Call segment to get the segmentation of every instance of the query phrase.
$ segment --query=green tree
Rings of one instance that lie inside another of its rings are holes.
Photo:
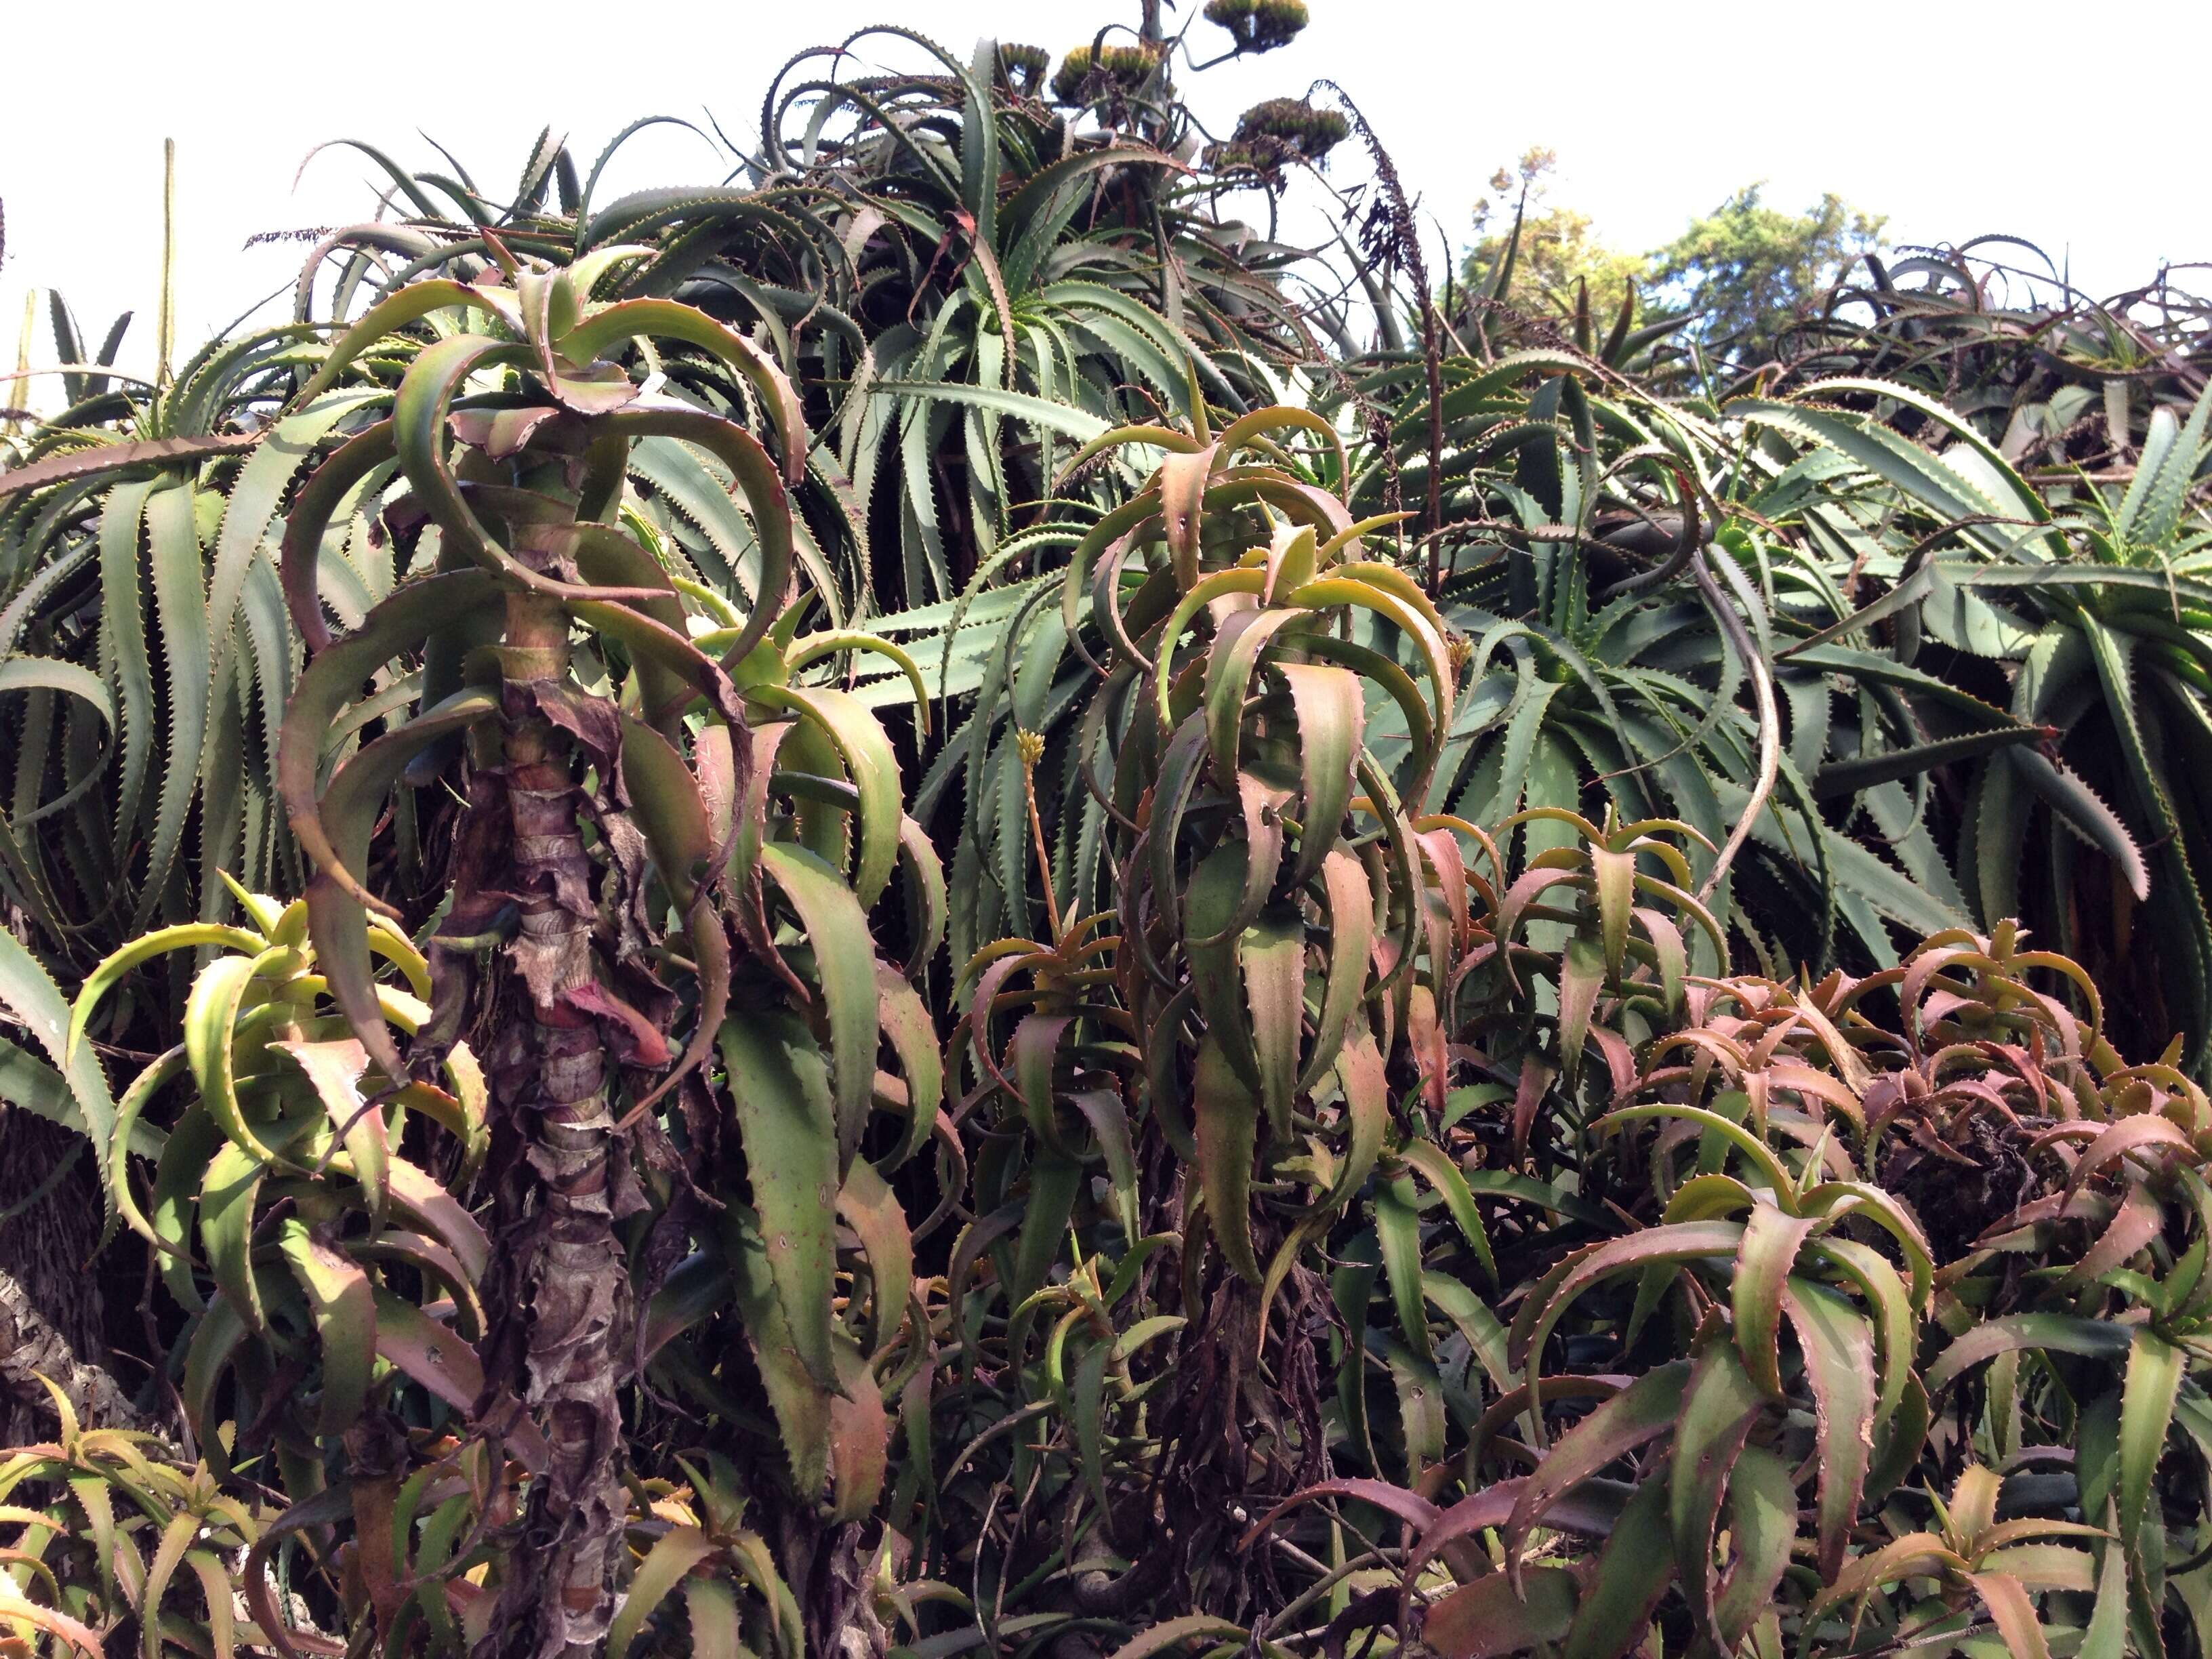
[[[1788,327],[1863,253],[1881,245],[1884,222],[1828,193],[1802,214],[1790,214],[1763,201],[1764,183],[1750,185],[1688,225],[1675,240],[1649,253],[1632,253],[1607,241],[1587,214],[1549,199],[1558,155],[1549,148],[1532,147],[1513,166],[1499,168],[1473,213],[1476,242],[1463,258],[1463,276],[1473,287],[1486,287],[1519,233],[1504,298],[1517,310],[1539,315],[1571,316],[1586,283],[1591,314],[1602,319],[1616,314],[1632,283],[1640,300],[1691,315],[1690,331],[1708,350],[1750,363],[1774,353]]]
[[[1477,203],[1474,216],[1477,241],[1463,260],[1463,276],[1472,286],[1485,286],[1504,257],[1518,220],[1520,233],[1507,299],[1521,311],[1571,315],[1577,307],[1578,283],[1587,283],[1592,313],[1608,317],[1617,312],[1631,283],[1646,281],[1648,259],[1604,242],[1588,214],[1547,201],[1550,179],[1557,166],[1556,151],[1532,146],[1512,167],[1500,167],[1489,181],[1491,194]]]
[[[1815,298],[1834,284],[1855,259],[1881,245],[1885,219],[1850,206],[1830,192],[1804,213],[1792,215],[1762,200],[1763,184],[1753,184],[1735,193],[1710,214],[1694,221],[1676,240],[1649,256],[1649,276],[1697,318],[1692,326],[1706,346],[1748,363],[1772,354],[1790,325]]]

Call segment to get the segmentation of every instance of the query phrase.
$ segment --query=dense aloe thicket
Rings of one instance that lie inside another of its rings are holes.
[[[1741,347],[1636,294],[1610,317],[1517,290],[1512,241],[1475,288],[1443,279],[1375,131],[1327,86],[1206,131],[1176,87],[1199,58],[1268,52],[1304,27],[1301,0],[1212,0],[1185,43],[1146,27],[960,56],[886,27],[785,64],[725,180],[607,198],[597,159],[545,133],[511,184],[391,161],[380,207],[309,250],[288,320],[213,341],[143,385],[53,309],[66,408],[0,438],[0,1388],[24,1443],[0,1458],[0,1641],[12,1651],[233,1655],[1267,1656],[2191,1656],[2212,1632],[2212,576],[2207,307],[2166,283],[2097,305],[2005,265],[2006,245],[1860,264],[1776,338]],[[1344,234],[1303,251],[1270,227],[1294,191],[1330,195]]]

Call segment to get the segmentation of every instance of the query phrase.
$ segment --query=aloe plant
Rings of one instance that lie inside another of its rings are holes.
[[[1414,1644],[1443,1654],[2188,1653],[2205,1642],[2207,1105],[2195,795],[2207,445],[2189,302],[2168,283],[2131,307],[2014,302],[1974,260],[1869,269],[1758,383],[1723,385],[1668,317],[1519,316],[1510,251],[1478,294],[1422,292],[1411,214],[1388,174],[1352,183],[1327,112],[1269,100],[1214,148],[1180,89],[1204,29],[1249,56],[1297,33],[1304,6],[1229,0],[1042,49],[869,30],[786,65],[726,179],[610,198],[609,161],[541,132],[512,185],[361,145],[391,208],[308,249],[288,324],[216,343],[156,387],[93,386],[64,424],[17,424],[3,472],[0,1095],[88,1142],[113,1218],[106,1274],[145,1273],[144,1330],[43,1389],[14,1355],[6,1381],[59,1431],[0,1464],[0,1643],[253,1654],[1241,1655]],[[1340,250],[1302,255],[1236,217],[1252,183],[1342,192]]]
[[[2203,303],[2176,275],[2162,273],[2136,289],[2100,300],[2067,283],[2058,263],[2032,244],[1992,236],[1865,258],[1813,316],[1778,342],[1790,389],[1822,379],[1856,375],[1894,380],[1947,402],[2024,470],[2127,469],[2160,407],[2184,416],[2199,391]]]
[[[168,1643],[232,1653],[240,1639],[267,1647],[280,1620],[265,1598],[246,1620],[234,1608],[232,1557],[258,1552],[269,1537],[270,1513],[224,1491],[206,1462],[185,1471],[174,1466],[158,1437],[141,1431],[82,1426],[65,1395],[57,1389],[53,1403],[59,1430],[53,1440],[14,1451],[0,1467],[0,1512],[24,1529],[13,1560],[42,1594],[36,1600],[18,1591],[6,1599],[3,1618],[18,1630],[35,1632],[58,1651],[97,1656],[112,1636],[134,1623],[143,1631],[142,1651],[159,1652]]]
[[[2185,424],[2165,410],[2153,416],[2143,463],[2117,501],[2091,483],[2081,500],[2048,504],[1966,421],[1905,388],[1887,382],[1837,380],[1810,388],[1788,404],[1741,401],[1732,409],[1838,456],[1840,471],[1868,480],[1867,504],[1822,509],[1855,541],[1854,519],[1902,507],[1921,527],[1881,598],[1838,615],[1809,641],[1784,648],[1806,655],[1896,617],[1893,656],[1906,664],[1942,652],[1962,665],[1943,677],[1953,684],[1978,672],[2023,729],[2050,735],[1980,760],[1957,827],[1960,884],[1989,918],[2024,908],[2023,866],[2039,862],[2057,940],[2101,974],[2124,970],[2136,902],[2157,895],[2141,921],[2155,943],[2159,971],[2140,983],[2151,1030],[2185,1030],[2191,1065],[2202,1065],[2212,1017],[2206,986],[2211,941],[2195,869],[2205,858],[2204,828],[2176,758],[2189,754],[2206,716],[2193,560],[2203,538],[2185,505],[2208,456],[2202,400]],[[1881,416],[1905,410],[1948,434],[1936,458],[1899,438]],[[1872,400],[1871,414],[1821,405],[1838,399]],[[1985,659],[1997,672],[1965,670],[1971,659]]]
[[[2142,1508],[2166,1459],[2185,1457],[2176,1342],[2197,1281],[2195,1243],[2172,1257],[2172,1279],[2129,1272],[2088,1295],[2141,1297],[2142,1331],[2055,1311],[2164,1215],[2200,1237],[2195,1090],[2169,1067],[2130,1067],[2034,981],[2039,970],[2081,971],[2001,932],[1933,939],[1898,969],[1792,987],[1743,978],[1694,983],[1690,1022],[1663,1030],[1612,1079],[1613,1110],[1582,1127],[1583,1158],[1554,1177],[1552,1202],[1570,1208],[1610,1191],[1614,1219],[1532,1282],[1509,1329],[1474,1304],[1454,1363],[1468,1372],[1450,1421],[1468,1425],[1463,1498],[1442,1503],[1415,1459],[1403,1479],[1334,1478],[1300,1491],[1255,1523],[1248,1545],[1279,1527],[1313,1534],[1314,1504],[1404,1522],[1413,1540],[1389,1591],[1343,1607],[1347,1620],[1409,1630],[1412,1607],[1427,1602],[1422,1639],[1446,1655],[1500,1653],[1563,1643],[1579,1651],[1622,1652],[1652,1627],[1723,1644],[1793,1640],[1806,1652],[1869,1632],[1961,1632],[1984,1620],[2013,1654],[2044,1653],[2068,1622],[2083,1642],[2146,1644],[2164,1560]],[[1908,1139],[1971,1170],[1994,1124],[2014,1134],[2013,1102],[2049,1127],[2034,1138],[2094,1147],[2044,1199],[2032,1188],[1977,1241],[1933,1243],[1887,1182]],[[2081,1411],[2085,1465],[2056,1514],[2027,1469],[2039,1468],[2032,1437],[2077,1396],[2031,1382],[2024,1350],[2090,1386],[2101,1372],[2115,1390]],[[2005,1254],[2063,1247],[2047,1219],[2078,1204],[2092,1226],[2077,1267],[2045,1279],[2047,1311],[2012,1311],[1994,1275]],[[1975,1449],[1948,1493],[1915,1498],[1928,1525],[1863,1523],[1910,1479],[1947,1404]],[[1563,1324],[1610,1282],[1621,1287],[1584,1339],[1601,1351],[1671,1357],[1601,1377],[1549,1370]],[[1653,1220],[1628,1226],[1626,1177],[1650,1182]],[[2130,1111],[2119,1094],[2146,1083],[2175,1115]],[[1971,1410],[1949,1392],[1993,1359],[1997,1368]],[[2121,1176],[2127,1144],[2172,1149]],[[1904,1017],[1875,1021],[1866,1011],[1894,986]],[[1425,1231],[1409,1212],[1400,1261]],[[1923,1367],[1921,1330],[1936,1335],[1936,1359]],[[1426,1294],[1449,1312],[1449,1279]]]
[[[316,473],[287,526],[285,592],[314,654],[287,715],[280,770],[293,828],[318,866],[306,910],[335,996],[373,1060],[396,1079],[410,1063],[370,1014],[362,919],[386,906],[363,885],[371,828],[401,773],[465,734],[466,791],[437,927],[428,937],[435,1008],[422,1039],[433,1053],[483,1021],[495,1132],[484,1409],[496,1423],[532,1428],[546,1449],[520,1521],[530,1544],[502,1582],[495,1622],[526,1631],[533,1650],[593,1646],[608,1631],[626,1521],[618,1391],[630,1371],[641,1309],[623,1224],[646,1208],[635,1129],[658,1103],[690,1098],[720,1042],[753,1198],[750,1226],[731,1218],[731,1243],[753,1254],[735,1286],[761,1353],[796,1352],[799,1374],[771,1387],[802,1495],[823,1479],[802,1425],[847,1384],[830,1317],[830,1200],[847,1178],[869,1110],[879,995],[864,912],[890,881],[902,845],[896,767],[879,727],[834,690],[793,684],[789,627],[775,625],[795,565],[785,482],[800,475],[807,440],[789,382],[750,343],[684,305],[646,298],[593,306],[593,278],[630,254],[616,248],[551,270],[511,267],[512,285],[427,280],[390,295],[336,344],[295,401],[310,404],[349,362],[419,319],[457,308],[495,331],[445,333],[412,355],[387,422],[364,430]],[[629,447],[658,436],[698,445],[728,467],[750,501],[757,551],[750,615],[702,649],[688,635],[683,598],[650,547],[619,526]],[[347,633],[332,637],[315,599],[321,517],[389,456],[441,537],[442,570],[403,585]],[[420,709],[322,780],[316,757],[372,666],[427,641]],[[642,334],[695,349],[727,374],[714,405],[647,397],[613,358]],[[744,945],[744,987],[826,1023],[823,1047],[795,1012],[731,1019],[733,929]],[[735,419],[755,396],[776,426],[781,465]],[[677,942],[688,998],[671,994],[661,938]],[[580,623],[599,645],[586,684],[571,640]],[[789,832],[775,833],[770,811],[787,789],[799,793]],[[789,913],[810,947],[796,958],[775,930]]]

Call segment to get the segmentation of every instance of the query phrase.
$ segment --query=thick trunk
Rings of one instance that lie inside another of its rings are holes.
[[[872,1559],[865,1547],[865,1529],[860,1524],[826,1522],[807,1506],[790,1505],[778,1517],[777,1560],[799,1602],[808,1654],[831,1659],[881,1659],[891,1646],[890,1634],[875,1614],[868,1576]]]
[[[140,1426],[124,1392],[105,1370],[102,1297],[90,1264],[99,1245],[100,1206],[96,1183],[81,1136],[18,1109],[0,1106],[0,1447],[51,1438],[56,1427],[53,1402],[38,1377],[43,1374],[63,1389],[88,1426]]]
[[[531,1484],[521,1540],[480,1659],[538,1659],[593,1653],[605,1643],[628,1502],[621,1480],[622,1425],[617,1393],[632,1323],[631,1279],[616,1221],[627,1177],[614,1128],[610,1059],[595,1022],[569,995],[592,981],[594,905],[580,817],[582,763],[574,733],[584,702],[568,680],[568,616],[556,605],[519,595],[511,599],[505,654],[504,799],[512,839],[507,881],[520,915],[491,1066],[496,1103],[520,1155],[499,1196],[499,1255],[491,1295],[505,1330],[493,1333],[493,1382],[516,1387],[549,1450],[545,1472]],[[502,1357],[519,1363],[520,1376],[499,1366]]]

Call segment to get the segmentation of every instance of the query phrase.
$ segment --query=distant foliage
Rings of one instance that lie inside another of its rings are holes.
[[[354,146],[386,179],[389,210],[311,248],[286,321],[207,344],[152,386],[106,374],[55,307],[71,407],[0,442],[0,1098],[82,1135],[112,1264],[145,1287],[115,1350],[0,1375],[54,1435],[0,1456],[0,1647],[94,1656],[763,1656],[763,1659],[1437,1655],[2189,1657],[2212,1626],[2212,410],[2204,307],[2167,280],[2100,306],[1969,249],[1886,261],[1840,209],[1786,222],[1747,195],[1675,251],[1674,312],[1593,276],[1580,228],[1532,212],[1439,289],[1377,132],[1326,83],[1207,133],[1182,96],[1196,52],[1153,14],[1065,52],[872,29],[783,65],[725,182],[605,198],[596,160],[544,133],[510,185]],[[1338,190],[1346,234],[1328,258],[1283,246],[1237,211]],[[1215,0],[1198,20],[1228,57],[1282,46],[1305,7]],[[0,1261],[0,1316],[37,1300]]]
[[[1749,185],[1690,224],[1680,236],[1651,256],[1650,280],[1694,316],[1694,325],[1710,349],[1748,362],[1771,354],[1783,331],[1847,274],[1862,256],[1881,246],[1884,221],[1828,194],[1800,215],[1767,204],[1761,185]]]
[[[1679,346],[1693,342],[1707,358],[1750,369],[1771,361],[1790,332],[1818,313],[1865,258],[1884,246],[1884,220],[1828,195],[1799,215],[1768,204],[1763,184],[1747,186],[1709,213],[1693,218],[1671,243],[1641,253],[1613,246],[1588,215],[1548,198],[1558,153],[1538,146],[1493,175],[1473,216],[1476,240],[1463,259],[1463,276],[1480,291],[1510,276],[1523,308],[1538,319],[1614,314],[1632,303],[1677,319]]]

